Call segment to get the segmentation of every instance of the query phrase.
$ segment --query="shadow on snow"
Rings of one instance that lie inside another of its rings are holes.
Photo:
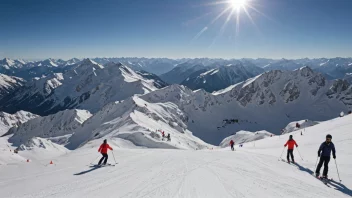
[[[337,182],[333,180],[328,180],[328,184],[335,188],[339,191],[347,195],[352,196],[352,190],[347,187],[343,184],[339,182]],[[295,164],[299,169],[299,170],[309,173],[311,175],[315,174],[314,173],[313,171],[296,163]]]
[[[100,168],[100,166],[91,166],[90,165],[91,169],[77,173],[73,174],[77,176],[89,173],[90,172],[91,172]]]

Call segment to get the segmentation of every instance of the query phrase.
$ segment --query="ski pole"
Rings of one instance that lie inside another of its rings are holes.
[[[280,160],[281,159],[285,149],[285,147],[284,147],[280,156],[278,160]]]
[[[318,155],[316,162],[314,171],[315,170],[316,170],[319,158],[319,156]]]
[[[342,181],[340,178],[340,177],[337,164],[337,163],[335,158],[335,163],[338,175],[340,182]]]
[[[114,152],[112,151],[115,163],[116,165],[117,163],[115,157]]]
[[[99,158],[99,156],[95,158],[90,164],[91,164]]]
[[[298,148],[297,146],[297,150],[301,159],[302,159],[303,162],[304,160],[301,155],[298,149]]]

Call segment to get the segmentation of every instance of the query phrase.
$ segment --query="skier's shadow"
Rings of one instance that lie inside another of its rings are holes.
[[[91,169],[77,173],[73,174],[77,176],[89,173],[90,172],[91,172],[100,168],[99,166],[91,166]]]
[[[337,190],[347,195],[352,196],[352,190],[347,187],[341,183],[337,182],[333,180],[329,180],[328,183]],[[311,170],[300,165],[296,163],[295,164],[299,169],[300,170],[308,173],[312,175],[313,175],[314,172]]]
[[[333,181],[328,181],[329,185],[330,185],[336,188],[336,190],[337,190],[347,195],[352,196],[352,190],[348,188],[344,185],[343,184],[332,180]]]

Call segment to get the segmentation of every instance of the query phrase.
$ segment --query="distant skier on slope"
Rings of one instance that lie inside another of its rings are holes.
[[[234,151],[234,145],[235,143],[232,139],[230,142],[231,150]]]
[[[320,170],[324,162],[323,178],[327,178],[328,176],[328,165],[330,161],[331,152],[332,150],[333,158],[336,159],[336,152],[335,147],[331,140],[332,138],[332,137],[329,133],[326,137],[326,141],[321,144],[318,151],[318,157],[320,157],[320,160],[316,170],[316,177],[319,177],[320,175]]]
[[[167,136],[167,141],[171,141],[171,138],[169,133]]]
[[[288,163],[290,163],[289,156],[291,156],[292,162],[295,163],[294,158],[293,152],[295,144],[297,148],[298,146],[295,140],[294,141],[292,134],[291,136],[290,134],[289,139],[284,146],[284,147],[288,146],[287,155],[287,159]]]
[[[98,164],[98,165],[102,165],[101,164],[103,161],[104,160],[103,166],[104,165],[106,165],[108,158],[108,154],[107,156],[108,149],[113,150],[109,145],[108,143],[107,145],[107,140],[105,139],[103,143],[100,147],[98,151],[99,152],[104,156],[100,159],[100,160]]]

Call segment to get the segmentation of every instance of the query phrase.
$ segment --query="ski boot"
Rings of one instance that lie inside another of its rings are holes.
[[[320,173],[315,173],[316,178],[320,178]]]

